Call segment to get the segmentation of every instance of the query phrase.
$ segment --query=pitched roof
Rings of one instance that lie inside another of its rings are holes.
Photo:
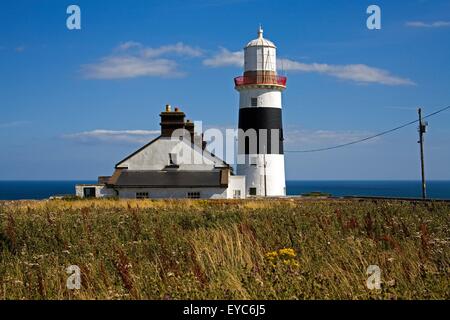
[[[217,169],[216,170],[206,171],[166,170],[159,171],[157,170],[147,170],[143,171],[133,170],[122,170],[116,180],[113,186],[118,187],[147,187],[151,188],[164,187],[226,187],[221,180],[221,170]]]

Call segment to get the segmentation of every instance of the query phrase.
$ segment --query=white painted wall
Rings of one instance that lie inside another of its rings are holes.
[[[240,108],[247,108],[251,107],[251,98],[258,98],[258,107],[263,107],[282,108],[282,95],[281,90],[266,89],[256,88],[250,88],[252,89],[240,90],[240,100],[239,102]]]
[[[241,190],[241,198],[245,198],[246,193],[245,190],[245,176],[233,176],[229,175],[229,184],[228,188],[222,188],[218,187],[212,188],[132,188],[118,189],[119,193],[119,198],[128,199],[135,199],[137,192],[149,192],[149,198],[162,199],[176,199],[174,198],[182,199],[187,198],[188,192],[200,192],[200,194],[202,199],[225,199],[227,198],[232,199],[234,195],[234,190]],[[84,196],[83,188],[96,188],[96,198],[112,197],[117,195],[114,189],[108,188],[104,185],[92,184],[94,185],[76,185],[76,196],[83,198]]]
[[[156,199],[183,199],[187,198],[189,192],[200,192],[200,199],[227,199],[227,188],[128,188],[126,189],[119,189],[119,198],[128,199],[135,199],[137,192],[149,192],[149,198]]]
[[[96,198],[111,197],[116,195],[113,189],[108,188],[104,185],[92,184],[94,185],[76,185],[75,190],[76,188],[76,196],[82,198],[84,198],[84,188],[90,188],[94,187],[96,190]]]
[[[241,194],[240,198],[243,199],[247,196],[246,195],[245,176],[231,176],[230,174],[229,179],[229,183],[227,191],[227,198],[232,199],[234,198],[234,191],[236,190],[240,190],[240,194]]]
[[[240,155],[240,157],[245,157],[246,164],[237,164],[237,175],[245,175],[246,195],[249,196],[249,188],[256,187],[258,196],[264,196],[265,194],[264,185],[265,187],[264,178],[264,171],[265,171],[266,175],[267,196],[286,196],[285,173],[284,155],[280,154],[268,154],[266,155],[258,154],[252,155]],[[264,170],[264,158],[266,162],[266,169]],[[251,165],[250,163],[253,163],[257,165]]]

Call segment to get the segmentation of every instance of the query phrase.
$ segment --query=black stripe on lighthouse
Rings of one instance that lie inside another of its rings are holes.
[[[239,137],[239,154],[251,154],[255,152],[258,154],[283,154],[283,142],[282,119],[282,109],[280,108],[260,107],[262,108],[241,108],[239,111],[239,129],[241,129],[245,132],[250,129],[255,129],[257,140],[256,144],[253,148],[250,146],[251,140],[248,136],[243,137]],[[261,135],[260,129],[266,129],[267,133],[266,134],[267,138],[263,135]],[[278,130],[274,133],[271,129]],[[243,143],[242,139],[246,139]],[[274,148],[272,145],[272,139],[273,143]]]

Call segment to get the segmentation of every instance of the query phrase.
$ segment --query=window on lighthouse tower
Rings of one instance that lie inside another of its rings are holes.
[[[251,106],[253,107],[257,107],[258,105],[258,99],[253,97],[252,99],[251,97]]]

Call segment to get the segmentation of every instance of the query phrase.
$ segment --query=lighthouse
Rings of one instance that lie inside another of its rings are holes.
[[[262,28],[260,25],[257,39],[251,41],[244,47],[244,75],[235,78],[235,88],[239,93],[239,118],[238,153],[237,174],[246,176],[246,194],[250,196],[286,196],[285,169],[283,147],[282,112],[282,93],[286,88],[287,77],[277,75],[276,60],[276,46],[270,41],[264,38]]]

